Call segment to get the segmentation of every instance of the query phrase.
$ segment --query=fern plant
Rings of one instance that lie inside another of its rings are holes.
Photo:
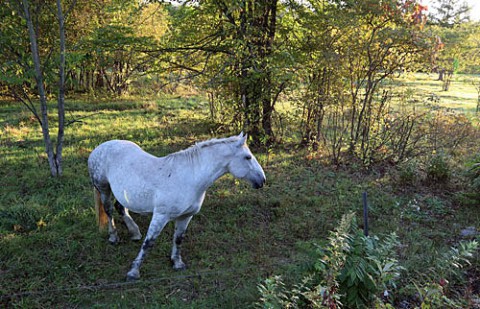
[[[395,281],[399,278],[402,268],[393,255],[395,247],[399,244],[397,236],[393,234],[381,239],[377,237],[365,237],[356,227],[356,223],[354,213],[343,216],[339,226],[329,234],[328,243],[324,248],[317,246],[315,253],[315,262],[312,271],[304,277],[302,281],[289,291],[279,276],[267,279],[258,287],[261,294],[260,306],[264,308],[337,308],[345,307],[360,308],[369,307],[380,300],[380,296],[390,289],[395,288]]]
[[[395,282],[400,276],[401,271],[403,270],[395,256],[395,248],[399,246],[398,237],[394,234],[389,235],[380,240],[378,237],[367,237],[358,231],[352,231],[353,235],[346,261],[345,266],[339,276],[340,286],[342,293],[341,301],[346,307],[357,308],[365,308],[378,301],[382,298],[389,299],[387,297],[396,286]]]
[[[451,297],[448,292],[448,288],[452,284],[448,281],[458,281],[464,278],[462,272],[465,268],[471,265],[471,261],[479,248],[478,241],[472,241],[462,242],[456,247],[451,247],[450,250],[443,253],[434,261],[428,272],[428,276],[422,280],[417,280],[417,282],[412,282],[416,290],[416,294],[420,301],[420,308],[465,308],[470,307],[467,298],[457,295],[453,295],[457,297]]]

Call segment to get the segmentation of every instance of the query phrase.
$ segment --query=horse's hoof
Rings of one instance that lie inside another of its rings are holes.
[[[182,271],[187,269],[187,267],[185,263],[181,262],[179,263],[174,263],[173,268],[176,271]]]
[[[115,245],[117,245],[118,244],[120,240],[118,236],[114,235],[111,235],[108,240],[110,244]]]
[[[170,260],[173,266],[173,268],[175,271],[179,271],[184,270],[187,268],[186,264],[185,264],[180,256],[172,256]]]
[[[127,282],[131,282],[136,281],[140,278],[140,276],[139,272],[135,270],[132,270],[127,273],[127,277],[126,278]]]
[[[142,240],[142,236],[140,233],[139,235],[135,235],[130,238],[132,241],[138,241]]]
[[[128,276],[127,274],[126,281],[129,282],[135,282],[139,280],[139,277]]]

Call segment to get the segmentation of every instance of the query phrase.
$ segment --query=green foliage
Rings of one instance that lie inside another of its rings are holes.
[[[238,133],[226,130],[224,125],[209,120],[208,102],[202,97],[183,98],[164,96],[160,98],[73,100],[68,101],[68,120],[78,120],[66,128],[64,175],[58,179],[49,178],[44,166],[46,159],[41,141],[41,133],[27,110],[14,102],[0,101],[0,177],[2,181],[0,207],[0,304],[9,307],[130,307],[138,306],[176,308],[226,308],[251,307],[258,299],[257,283],[272,274],[282,275],[284,286],[272,279],[286,297],[280,297],[278,305],[295,303],[304,308],[310,301],[319,301],[319,295],[331,295],[331,303],[342,302],[339,277],[346,262],[349,250],[368,252],[356,230],[335,229],[343,213],[359,210],[361,192],[368,191],[371,202],[371,233],[378,235],[395,231],[402,244],[386,255],[390,258],[399,254],[404,271],[400,280],[395,278],[396,290],[387,282],[394,307],[399,307],[401,302],[408,302],[411,308],[419,305],[412,279],[422,290],[428,282],[439,282],[440,272],[430,268],[452,242],[459,227],[474,226],[478,223],[478,203],[467,206],[459,205],[451,194],[438,193],[436,186],[424,186],[422,181],[411,188],[398,188],[393,167],[382,166],[370,173],[352,165],[340,168],[330,166],[293,143],[266,148],[252,149],[267,173],[268,183],[262,190],[251,190],[248,185],[228,177],[221,179],[208,191],[202,211],[192,220],[184,245],[188,270],[180,274],[172,270],[168,261],[173,226],[166,226],[145,265],[144,281],[126,285],[124,276],[141,245],[128,240],[129,234],[118,221],[121,244],[111,247],[95,226],[91,186],[86,167],[87,156],[95,146],[108,139],[128,139],[138,142],[143,148],[156,155],[163,155],[188,147],[198,140]],[[449,286],[442,291],[449,299],[467,298],[468,283],[449,275]],[[475,270],[479,268],[478,259],[471,260],[472,266],[460,269],[459,276],[468,271],[469,279],[475,281]],[[150,216],[133,215],[143,233],[147,230]],[[453,164],[451,184],[463,181]],[[373,278],[379,278],[371,273],[374,263],[368,260],[367,274]],[[383,296],[383,283],[377,282],[377,297]],[[320,285],[320,271],[331,276]],[[458,185],[455,192],[464,193],[467,187]],[[460,162],[466,161],[457,151],[454,158]],[[365,278],[354,282],[365,289]],[[325,240],[330,236],[339,239],[331,241],[335,249]],[[384,241],[384,236],[379,241],[373,240],[377,249]],[[289,128],[293,137],[297,128],[293,123]],[[275,291],[268,298],[275,304]],[[320,243],[322,247],[313,247],[312,242]],[[336,260],[321,259],[334,255]],[[408,200],[417,200],[410,207]],[[471,154],[470,148],[461,149]],[[423,274],[436,274],[430,278]]]
[[[451,175],[451,169],[446,156],[441,153],[437,154],[434,154],[430,159],[426,168],[427,180],[431,183],[445,183],[450,179]]]
[[[397,235],[392,234],[381,240],[376,237],[366,237],[350,225],[355,222],[353,215],[346,215],[334,232],[330,233],[329,242],[325,249],[318,247],[313,270],[291,288],[287,287],[280,276],[269,277],[258,287],[261,295],[258,305],[264,308],[372,308],[393,308],[395,291],[398,295],[400,273],[407,271],[396,258],[392,256],[400,244]],[[405,290],[412,289],[418,297],[418,304],[420,308],[461,308],[467,303],[463,297],[451,297],[447,292],[451,281],[458,282],[464,278],[462,270],[469,266],[479,247],[477,241],[460,242],[459,247],[453,247],[448,251],[437,255],[430,267],[418,277],[411,278],[408,286],[401,288]]]
[[[399,178],[400,184],[405,185],[414,185],[419,183],[420,179],[420,165],[417,159],[410,159],[403,162],[402,162],[398,165],[399,173]]]
[[[471,181],[470,185],[474,191],[480,191],[480,156],[477,156],[473,161],[468,168],[466,175],[470,180]]]
[[[161,62],[156,53],[151,52],[163,48],[162,43],[165,39],[169,23],[169,18],[163,5],[156,3],[147,3],[141,4],[134,1],[124,0],[126,1],[107,1],[106,5],[96,8],[98,11],[91,11],[89,5],[85,5],[77,7],[77,14],[84,12],[95,22],[84,26],[90,29],[77,39],[75,54],[72,58],[78,60],[73,65],[75,69],[71,75],[71,83],[73,90],[79,91],[86,90],[100,91],[104,90],[120,95],[126,94],[132,81],[138,79],[150,71],[160,70]],[[95,76],[87,79],[82,78],[85,74]]]
[[[469,21],[470,18],[468,14],[469,10],[468,3],[458,0],[433,0],[432,5],[433,9],[429,16],[431,22],[441,25],[443,27],[452,27],[466,21]]]
[[[461,297],[453,297],[448,295],[448,288],[455,283],[449,281],[457,282],[463,279],[463,275],[462,270],[471,265],[471,261],[479,248],[478,241],[471,241],[467,242],[461,242],[457,247],[453,247],[448,251],[441,254],[434,262],[429,269],[429,273],[425,274],[425,278],[412,281],[420,301],[420,308],[464,308],[467,304],[468,299]]]
[[[451,25],[431,26],[427,28],[436,36],[437,46],[432,55],[432,65],[437,72],[442,73],[452,72],[473,73],[478,73],[478,58],[480,51],[480,47],[478,43],[479,31],[478,22],[468,23],[461,23],[455,22],[455,25]],[[439,78],[444,77],[439,74]],[[449,80],[446,77],[445,81]]]
[[[477,205],[480,201],[480,156],[476,155],[472,161],[466,164],[466,169],[463,173],[466,177],[465,181],[468,188],[467,192],[463,193],[459,195],[463,204],[472,205]]]
[[[3,1],[0,10],[0,17],[2,21],[0,24],[0,49],[3,51],[0,55],[0,61],[3,65],[0,71],[0,95],[6,95],[15,97],[16,99],[25,97],[27,93],[37,93],[33,63],[30,47],[30,41],[28,33],[27,24],[24,18],[23,5],[19,5],[16,1]],[[44,81],[47,92],[55,92],[58,82],[58,64],[59,56],[58,52],[59,48],[58,23],[56,15],[56,5],[54,1],[47,3],[38,3],[34,1],[28,1],[37,35],[38,50],[41,60]]]
[[[339,277],[341,291],[345,291],[341,302],[348,307],[361,308],[368,307],[384,292],[390,293],[392,289],[396,289],[396,281],[399,277],[402,269],[399,265],[398,261],[391,255],[399,245],[398,237],[394,234],[388,236],[382,241],[375,237],[369,238],[358,233],[353,240],[352,246],[344,268]]]
[[[462,277],[461,273],[464,268],[471,265],[471,261],[479,247],[478,241],[469,241],[467,242],[460,242],[458,247],[451,247],[449,251],[442,254],[436,263],[435,267],[434,267],[437,278],[442,279],[442,277],[446,279],[450,278],[455,279]]]
[[[390,99],[397,95],[388,85],[391,78],[401,71],[414,71],[425,66],[426,62],[458,59],[459,70],[475,67],[473,61],[478,54],[477,29],[474,24],[463,24],[453,31],[423,27],[423,20],[415,18],[419,8],[409,2],[401,7],[389,2],[375,0],[342,3],[323,1],[293,2],[241,0],[227,5],[221,2],[186,2],[181,7],[163,2],[123,0],[97,2],[88,0],[72,2],[68,0],[63,4],[70,9],[66,21],[67,41],[67,87],[72,92],[100,94],[106,92],[118,95],[173,93],[182,80],[193,93],[199,90],[208,93],[211,118],[228,128],[243,129],[251,127],[255,134],[254,141],[266,140],[270,143],[274,134],[278,134],[278,140],[288,139],[290,130],[285,124],[285,113],[276,104],[281,98],[297,106],[294,112],[289,111],[287,116],[295,115],[296,125],[302,132],[292,134],[298,141],[314,145],[312,149],[327,149],[333,163],[342,163],[353,155],[366,166],[384,160],[399,162],[415,147],[415,140],[411,140],[409,128],[417,124],[417,115],[394,113],[390,107]],[[34,84],[27,55],[29,48],[25,27],[10,0],[0,10],[2,19],[0,45],[5,52],[1,56],[0,83],[19,93],[30,93]],[[45,68],[47,92],[51,93],[56,86],[57,30],[54,26],[54,9],[32,1],[32,5],[43,8],[35,18],[42,46],[41,55]],[[437,37],[445,41],[444,50],[437,46]],[[0,91],[11,94],[4,86]]]
[[[259,285],[259,290],[261,294],[260,304],[265,308],[301,308],[305,307],[320,308],[334,308],[340,306],[355,308],[366,308],[371,306],[375,303],[382,303],[380,295],[387,295],[391,290],[396,288],[396,283],[403,269],[396,258],[391,255],[399,245],[398,238],[394,233],[381,240],[376,237],[367,237],[355,228],[355,222],[353,213],[342,217],[340,224],[329,236],[329,242],[325,248],[318,247],[316,253],[314,267],[312,271],[289,292],[279,276],[267,279],[264,283]]]
[[[296,301],[292,299],[296,297],[294,296],[287,295],[286,288],[280,276],[274,276],[264,280],[264,283],[259,285],[258,288],[261,295],[260,301],[261,303],[261,308],[269,309],[282,308],[292,308],[292,302]]]
[[[334,164],[342,163],[342,159],[354,156],[365,166],[387,159],[402,160],[407,147],[413,143],[409,140],[415,118],[408,115],[400,115],[389,106],[393,90],[385,84],[400,70],[415,70],[424,60],[430,45],[430,36],[422,30],[422,25],[411,18],[416,6],[406,3],[402,10],[391,2],[372,1],[352,2],[343,6],[323,1],[313,1],[309,3],[317,9],[313,10],[299,6],[298,10],[303,17],[300,29],[304,32],[299,43],[309,53],[301,59],[304,69],[300,73],[306,83],[304,95],[300,101],[303,109],[304,142],[318,144],[323,142],[328,150]]]

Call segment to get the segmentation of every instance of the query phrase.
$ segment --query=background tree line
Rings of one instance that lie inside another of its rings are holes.
[[[44,129],[48,129],[47,99],[58,99],[58,131],[67,123],[62,115],[63,93],[120,96],[148,87],[155,94],[176,83],[188,81],[209,98],[211,116],[214,120],[248,132],[254,143],[268,145],[277,140],[288,130],[286,122],[293,121],[299,133],[296,140],[315,149],[320,145],[327,149],[333,163],[340,163],[345,155],[357,157],[366,165],[378,160],[400,161],[414,152],[425,131],[415,129],[421,119],[413,110],[393,108],[390,103],[398,93],[388,85],[388,80],[401,72],[436,69],[440,72],[478,72],[479,24],[466,22],[463,7],[456,11],[447,8],[453,0],[437,0],[438,14],[427,18],[427,10],[415,1],[379,0],[351,1],[329,0],[289,1],[267,0],[223,0],[185,1],[175,4],[151,1],[123,0],[67,0],[54,3],[32,0],[8,0],[0,7],[0,64],[0,93],[23,102],[34,114]],[[61,148],[64,133],[60,132],[54,140],[59,146],[56,152],[46,143],[52,154],[52,174],[61,172]],[[297,112],[282,112],[277,109],[279,100],[292,104]],[[32,39],[37,41],[38,62],[33,60]],[[41,112],[37,112],[38,98],[44,96]],[[61,32],[65,32],[63,52]],[[64,18],[59,8],[67,12]]]

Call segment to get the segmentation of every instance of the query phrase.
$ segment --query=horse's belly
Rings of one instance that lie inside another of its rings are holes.
[[[116,199],[121,205],[134,212],[141,213],[149,213],[153,212],[154,197],[154,193],[149,190],[133,190],[126,188],[118,188],[114,189],[112,188],[113,193]]]
[[[145,213],[159,212],[168,216],[172,219],[182,216],[190,216],[199,212],[206,192],[199,192],[186,188],[181,190],[176,186],[165,184],[145,185],[141,186],[142,179],[135,179],[135,175],[130,175],[128,183],[123,181],[124,177],[112,177],[113,181],[110,182],[111,188],[114,195],[117,200],[121,205],[134,212]]]
[[[204,192],[199,195],[195,195],[192,199],[184,204],[182,204],[186,206],[182,207],[179,207],[177,211],[178,215],[176,216],[192,216],[196,214],[200,211],[205,196],[205,192]]]

